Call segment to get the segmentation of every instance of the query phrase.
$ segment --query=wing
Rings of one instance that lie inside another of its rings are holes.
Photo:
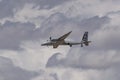
[[[64,39],[69,36],[72,31],[68,32],[68,33],[64,35],[57,39],[59,40],[57,42],[53,44],[53,48],[57,48],[60,44],[64,43]]]
[[[64,35],[57,39],[59,40],[63,40],[69,36],[72,31],[68,32],[68,33]]]
[[[53,48],[57,48],[60,44],[64,43],[64,39],[68,37],[72,31],[68,32],[68,33],[64,35],[57,39],[59,40],[57,42],[53,44]]]
[[[54,45],[50,42],[46,43],[40,45],[42,46],[49,46]]]

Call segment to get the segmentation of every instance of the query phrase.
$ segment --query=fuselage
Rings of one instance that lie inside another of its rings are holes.
[[[49,42],[42,44],[42,46],[47,45],[47,46],[51,46],[56,43],[59,43],[59,45],[69,45],[70,42],[68,41],[61,40],[55,39],[50,40]]]

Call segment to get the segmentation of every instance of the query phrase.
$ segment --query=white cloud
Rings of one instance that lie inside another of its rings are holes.
[[[120,38],[118,37],[120,33],[119,28],[120,30],[119,24],[119,20],[117,16],[113,17],[114,18],[111,17],[110,23],[106,25],[105,25],[98,30],[94,32],[92,37],[91,37],[94,43],[94,45],[97,49],[98,46],[98,48],[107,49],[119,50],[120,45],[119,47],[120,44],[119,43]]]
[[[88,51],[90,50],[86,51],[88,50],[85,51],[81,49],[78,50],[78,51],[75,49],[74,49],[68,53],[66,57],[58,60],[56,57],[59,55],[54,54],[48,61],[47,65],[45,66],[50,67],[61,67],[70,68],[68,67],[73,68],[75,68],[82,69],[80,68],[85,69],[107,69],[112,67],[119,66],[120,59],[119,59],[120,57],[119,52],[115,50],[106,51],[102,50],[104,51],[100,50],[99,52],[99,50],[95,51]]]
[[[69,18],[71,18],[72,16],[72,18],[81,16],[86,17],[90,17],[98,15],[99,16],[103,16],[110,12],[118,11],[120,7],[119,6],[117,3],[113,3],[112,1],[102,1],[96,0],[92,1],[88,0],[87,1],[79,0],[74,0],[69,1],[60,5],[54,7],[50,9],[39,9],[40,7],[38,4],[37,7],[35,3],[26,3],[23,8],[18,8],[18,9],[14,11],[14,15],[13,17],[5,18],[1,20],[1,23],[3,23],[7,20],[13,21],[16,22],[31,22],[35,24],[36,24],[37,27],[40,27],[43,21],[44,21],[51,15],[59,12],[62,13]]]
[[[79,80],[77,79],[86,80],[97,80],[95,79],[99,80],[103,79],[101,80],[114,80],[112,79],[116,80],[119,80],[119,73],[118,75],[119,71],[117,71],[111,68],[106,70],[97,70],[95,69],[96,70],[92,69],[85,70],[79,69],[65,68],[67,69],[61,68],[53,68],[55,69],[51,68],[50,69],[46,69],[43,75],[44,76],[40,76],[36,78],[32,79],[33,80],[38,80],[42,79],[45,80],[51,78],[49,79],[56,80]],[[54,77],[49,74],[53,74],[57,76]],[[56,77],[58,78],[55,78]]]

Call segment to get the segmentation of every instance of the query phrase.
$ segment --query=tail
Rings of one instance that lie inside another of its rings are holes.
[[[83,47],[83,43],[85,46],[88,46],[91,41],[88,41],[88,32],[85,32],[82,39],[81,43],[81,47]]]
[[[88,32],[85,32],[83,36],[82,41],[88,41]]]

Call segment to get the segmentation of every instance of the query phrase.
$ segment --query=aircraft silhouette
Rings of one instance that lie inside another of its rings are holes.
[[[81,45],[82,48],[84,46],[82,45],[88,46],[91,41],[88,41],[88,32],[85,32],[83,36],[82,41],[77,43],[68,41],[65,41],[66,38],[70,35],[72,31],[71,31],[67,33],[57,39],[52,39],[51,37],[49,38],[50,40],[51,41],[40,45],[43,46],[53,46],[53,48],[56,48],[60,45],[69,45],[71,47],[74,45]]]

